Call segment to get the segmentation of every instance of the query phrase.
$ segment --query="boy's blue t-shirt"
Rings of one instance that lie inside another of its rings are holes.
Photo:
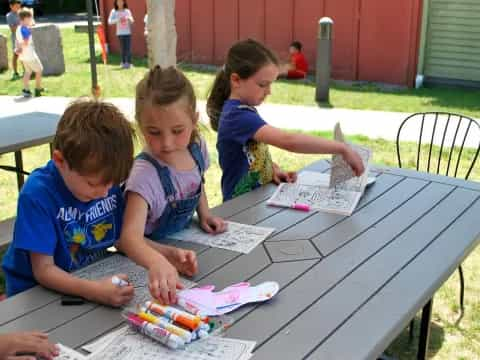
[[[11,296],[37,285],[36,281],[33,275],[29,252],[39,253],[53,257],[56,265],[66,271],[70,272],[87,265],[104,256],[107,248],[113,245],[115,241],[119,238],[124,210],[124,202],[120,187],[114,185],[106,198],[84,202],[77,200],[66,186],[53,161],[49,161],[47,165],[34,171],[29,177],[20,194],[18,202],[17,213],[12,243],[4,257],[2,266],[6,276],[7,288],[7,296]]]
[[[272,181],[272,162],[267,144],[255,141],[253,137],[258,130],[267,124],[260,116],[255,108],[244,104],[241,101],[228,99],[223,106],[218,128],[217,147],[222,175],[221,183],[224,202],[225,201],[240,195]]]

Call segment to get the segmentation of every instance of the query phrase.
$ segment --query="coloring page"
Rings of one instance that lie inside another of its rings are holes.
[[[270,235],[276,229],[248,225],[227,221],[228,227],[224,233],[213,235],[205,232],[195,223],[185,230],[169,236],[169,238],[173,239],[193,242],[212,247],[221,248],[247,254]]]
[[[135,289],[135,295],[130,304],[140,304],[152,298],[148,288],[148,275],[146,269],[136,264],[125,256],[117,254],[115,254],[96,262],[84,268],[80,269],[74,273],[77,277],[90,280],[99,279],[121,273],[127,275],[130,283],[132,283]],[[180,280],[186,289],[196,286],[196,283],[181,276]]]
[[[57,344],[58,348],[59,347],[60,353],[56,358],[55,356],[55,360],[85,360],[88,358],[87,357],[61,344]]]
[[[214,336],[210,336],[204,339],[196,341],[190,344],[183,350],[172,350],[142,335],[127,327],[124,332],[120,334],[104,347],[90,356],[89,359],[94,360],[149,360],[153,359],[172,360],[222,360],[226,359],[237,360],[243,360],[254,348],[256,342],[224,338]]]
[[[125,332],[128,328],[128,326],[124,326],[112,332],[107,334],[100,338],[86,345],[82,346],[82,349],[90,353],[94,353],[104,348],[105,347],[116,338],[121,335],[125,333]]]
[[[308,185],[314,185],[316,186],[329,187],[330,175],[329,173],[323,173],[312,171],[302,171],[298,173],[296,182],[297,184]]]
[[[369,162],[371,158],[371,150],[363,146],[352,144],[348,144],[352,149],[360,155],[365,168],[365,172],[360,177],[356,177],[351,168],[341,155],[333,155],[331,165],[331,173],[329,187],[335,187],[337,190],[340,189],[351,191],[363,192],[367,183],[369,166]],[[345,142],[339,123],[336,123],[334,131],[335,140]]]
[[[357,192],[312,185],[305,185],[297,183],[282,183],[266,203],[274,206],[291,207],[295,205],[306,205],[312,210],[316,210],[335,213],[343,215],[350,215],[354,210],[362,194]]]

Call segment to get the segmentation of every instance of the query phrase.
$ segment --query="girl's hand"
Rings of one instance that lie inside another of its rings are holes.
[[[356,176],[358,176],[362,175],[365,170],[365,168],[362,160],[359,154],[353,150],[350,146],[346,145],[345,148],[346,148],[343,154],[342,155],[344,160],[349,164]]]
[[[23,332],[21,333],[13,333],[0,335],[0,359],[11,360],[33,360],[40,358],[50,360],[59,355],[59,350],[56,345],[53,344],[48,341],[48,335],[40,332]],[[30,356],[20,356],[19,353],[30,354]]]
[[[227,224],[222,218],[210,215],[204,216],[206,217],[201,218],[200,223],[201,228],[206,232],[212,234],[217,234],[225,232],[227,228]]]
[[[133,298],[134,294],[134,289],[133,285],[123,286],[116,285],[112,283],[112,278],[111,276],[97,281],[97,287],[92,297],[93,301],[107,305],[115,307],[119,307],[123,305],[128,303]],[[128,282],[128,277],[124,274],[116,274],[117,277]]]
[[[198,271],[198,264],[196,255],[194,251],[178,248],[173,248],[170,255],[168,259],[177,270],[180,273],[191,277],[195,275]]]
[[[161,254],[159,262],[149,268],[149,288],[151,295],[165,305],[176,303],[176,290],[184,288],[180,281],[178,272],[174,266]]]
[[[292,183],[296,181],[297,179],[297,173],[295,172],[288,172],[282,171],[280,167],[276,164],[274,162],[273,167],[273,179],[274,183],[278,185],[282,182]]]

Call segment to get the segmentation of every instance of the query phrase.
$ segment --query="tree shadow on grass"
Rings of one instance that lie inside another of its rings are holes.
[[[385,351],[386,354],[400,360],[409,360],[417,358],[418,345],[419,339],[421,318],[418,315],[415,319],[415,324],[414,337],[411,342],[409,338],[409,327],[406,327],[402,332],[390,345]],[[428,358],[435,356],[441,348],[445,338],[445,330],[436,323],[432,321],[430,326],[431,330],[430,335],[430,340],[428,348]]]

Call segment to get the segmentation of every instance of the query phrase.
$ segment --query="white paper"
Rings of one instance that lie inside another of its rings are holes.
[[[329,187],[335,187],[336,189],[340,189],[352,191],[363,192],[367,183],[369,168],[369,164],[372,154],[370,149],[356,144],[348,144],[352,149],[360,155],[365,169],[364,173],[360,176],[356,177],[350,165],[345,161],[341,155],[333,155],[331,165],[331,173]],[[336,123],[334,132],[336,141],[345,142],[339,123]]]
[[[330,175],[329,173],[323,173],[312,171],[303,171],[299,173],[298,174],[296,183],[298,184],[307,185],[314,185],[316,186],[329,187]]]
[[[172,350],[142,335],[127,327],[122,334],[120,334],[104,347],[90,356],[89,359],[94,360],[149,360],[153,359],[172,360],[223,360],[227,359],[232,360],[244,360],[245,356],[251,353],[256,342],[224,338],[220,337],[212,336],[191,343],[183,350]]]
[[[253,250],[256,246],[266,239],[270,234],[274,232],[275,228],[270,228],[254,226],[232,222],[227,222],[228,226],[227,230],[223,233],[214,235],[205,232],[195,223],[188,228],[184,230],[169,236],[169,238],[173,239],[193,242],[212,247],[221,248],[246,254]]]
[[[90,353],[93,353],[98,351],[104,348],[117,337],[122,335],[127,330],[128,326],[124,326],[112,332],[107,334],[100,338],[88,344],[83,346],[82,349]]]
[[[281,183],[267,203],[274,206],[291,207],[295,205],[306,205],[312,210],[324,211],[344,215],[350,215],[354,210],[361,196],[361,193],[352,191],[330,188],[324,186],[306,185],[295,183]]]
[[[135,294],[130,304],[140,304],[152,298],[148,288],[148,274],[146,269],[136,264],[125,256],[115,254],[104,259],[98,261],[84,268],[80,269],[74,273],[77,277],[90,280],[100,279],[121,273],[127,275],[129,282],[133,284],[135,290]],[[190,288],[196,286],[196,283],[183,277],[179,277],[181,282],[185,288]]]
[[[55,360],[87,360],[87,357],[76,351],[65,346],[61,344],[57,344],[58,348],[59,346],[60,353],[56,358],[55,356]]]

